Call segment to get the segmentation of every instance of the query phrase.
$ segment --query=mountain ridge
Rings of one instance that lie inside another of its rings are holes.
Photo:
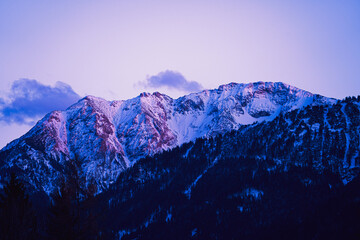
[[[175,99],[159,92],[149,93],[142,93],[137,97],[127,100],[111,101],[91,96],[87,96],[63,111],[54,111],[48,114],[33,127],[28,133],[4,147],[0,152],[1,159],[0,168],[4,171],[11,168],[16,168],[30,179],[32,185],[49,193],[53,191],[57,179],[63,174],[66,161],[76,158],[81,160],[81,169],[87,180],[96,180],[99,189],[105,189],[116,180],[121,172],[131,166],[142,157],[149,156],[199,138],[213,136],[235,130],[242,125],[271,120],[280,114],[310,105],[334,104],[336,100],[311,93],[283,83],[258,82],[246,84],[232,83],[222,85],[216,89],[194,93]]]

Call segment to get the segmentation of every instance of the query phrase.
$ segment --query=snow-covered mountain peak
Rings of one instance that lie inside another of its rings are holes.
[[[95,179],[99,189],[105,188],[114,181],[120,173],[139,159],[174,147],[201,137],[206,137],[227,132],[237,128],[241,125],[274,119],[280,113],[303,107],[310,104],[332,104],[334,100],[310,93],[282,83],[258,82],[246,84],[232,83],[221,86],[217,89],[203,91],[191,94],[175,99],[159,92],[149,93],[142,93],[138,96],[129,100],[111,101],[88,95],[64,111],[55,111],[48,114],[33,127],[27,134],[7,145],[0,153],[3,157],[3,163],[2,168],[16,166],[34,177],[32,184],[47,191],[52,191],[52,182],[63,172],[64,162],[75,158],[81,161],[81,169],[86,179]],[[46,177],[50,172],[52,177]]]

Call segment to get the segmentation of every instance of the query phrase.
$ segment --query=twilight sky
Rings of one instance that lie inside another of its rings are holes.
[[[181,0],[151,0],[114,1],[76,0],[51,1],[41,0],[2,0],[0,4],[0,129],[1,135],[0,148],[10,141],[22,135],[47,112],[65,108],[85,95],[95,95],[109,100],[133,98],[143,91],[159,91],[175,97],[205,88],[215,88],[222,84],[233,82],[281,81],[315,93],[337,98],[360,94],[360,0],[305,0],[301,1],[285,0]]]

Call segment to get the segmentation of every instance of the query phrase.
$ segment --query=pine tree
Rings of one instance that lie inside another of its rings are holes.
[[[52,203],[50,207],[49,211],[48,234],[50,239],[81,239],[80,228],[80,202],[81,198],[80,185],[80,179],[78,169],[78,161],[74,160],[70,160],[67,164],[65,170],[66,173],[64,178],[61,180],[60,189],[52,194]]]
[[[95,193],[97,192],[97,188],[95,184],[95,181],[92,181],[86,188],[85,192],[84,190],[85,198],[81,204],[82,218],[81,230],[83,238],[88,240],[95,239],[99,239],[98,232],[97,216],[94,211],[96,204]]]
[[[37,220],[31,203],[28,196],[25,191],[25,187],[23,183],[18,179],[16,177],[14,173],[12,173],[9,181],[4,187],[3,192],[0,196],[0,239],[8,240],[25,239],[38,239],[37,234]]]
[[[96,192],[96,186],[92,183],[85,187],[85,182],[83,178],[81,178],[78,169],[78,161],[74,160],[75,161],[69,161],[66,177],[63,179],[59,190],[52,195],[52,203],[49,210],[48,235],[49,239],[67,239],[71,240],[76,239],[96,239],[97,233],[97,227],[96,218],[93,212],[93,209],[95,205],[94,195]]]

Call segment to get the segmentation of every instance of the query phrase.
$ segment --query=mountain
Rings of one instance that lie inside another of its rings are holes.
[[[97,207],[100,216],[104,216],[101,220],[101,231],[108,234],[109,239],[345,239],[358,239],[360,235],[360,222],[358,218],[360,211],[360,194],[358,190],[360,186],[360,97],[343,100],[331,105],[309,106],[280,114],[274,119],[270,121],[241,126],[237,129],[214,137],[200,138],[193,142],[186,143],[169,151],[139,160],[131,167],[120,174],[117,181],[105,191],[99,194]]]
[[[134,99],[110,102],[94,97],[86,97],[64,111],[56,111],[49,114],[24,136],[12,142],[0,151],[0,174],[2,182],[10,171],[15,171],[33,190],[42,191],[43,198],[37,198],[37,192],[31,192],[32,201],[36,204],[39,227],[38,233],[45,239],[70,231],[74,237],[90,239],[208,239],[360,239],[360,191],[360,97],[348,97],[343,100],[336,100],[317,95],[280,83],[260,83],[249,84],[231,84],[174,99],[159,93],[144,93]],[[7,221],[8,216],[2,216],[2,221]],[[48,197],[55,189],[61,189]],[[93,187],[98,186],[97,193]]]
[[[206,90],[175,99],[157,92],[152,94],[144,93],[133,99],[122,101],[107,101],[103,99],[90,96],[84,98],[64,111],[55,111],[48,114],[41,120],[25,135],[10,143],[0,151],[0,172],[3,176],[11,169],[16,171],[37,190],[50,194],[67,171],[67,163],[75,159],[78,163],[80,175],[88,182],[95,181],[99,192],[103,191],[116,181],[121,172],[135,164],[139,159],[156,154],[202,137],[209,137],[229,132],[238,129],[242,126],[256,122],[270,121],[280,114],[285,113],[308,106],[326,106],[330,104],[335,104],[336,100],[317,95],[282,83],[258,82],[247,84],[230,83],[213,90]]]

